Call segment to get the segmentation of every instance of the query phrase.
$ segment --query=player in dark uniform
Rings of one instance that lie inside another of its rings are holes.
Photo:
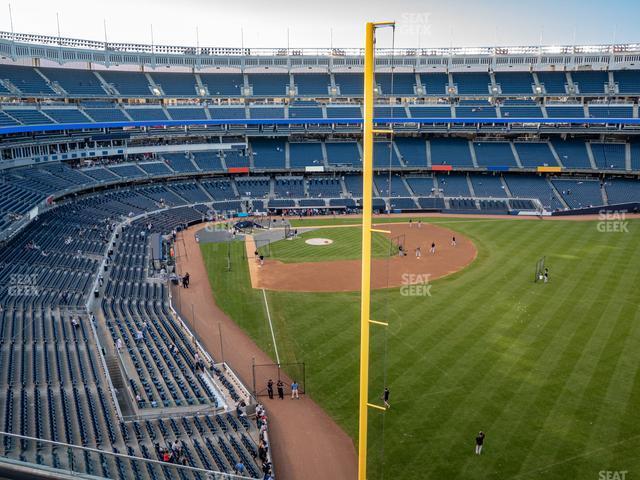
[[[475,440],[476,441],[475,452],[478,455],[480,455],[482,450],[484,441],[485,435],[482,431],[480,431]]]

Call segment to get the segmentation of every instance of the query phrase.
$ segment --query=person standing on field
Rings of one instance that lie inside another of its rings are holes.
[[[385,387],[383,394],[383,398],[384,404],[387,409],[390,408],[389,400],[390,392],[388,387]]]
[[[418,247],[415,249],[415,253],[416,259],[420,260],[421,258],[421,249],[422,248]]]
[[[267,385],[267,391],[269,399],[273,399],[274,394],[273,387],[273,383],[272,379],[269,379]]]
[[[291,399],[299,399],[299,395],[298,391],[299,387],[298,383],[294,380],[293,381],[291,385]]]
[[[484,441],[485,435],[481,430],[476,438],[475,455],[480,455],[482,450]]]
[[[278,380],[277,385],[277,390],[279,398],[280,400],[284,399],[284,383],[280,380]]]

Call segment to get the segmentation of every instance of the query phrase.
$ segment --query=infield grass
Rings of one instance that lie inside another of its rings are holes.
[[[479,251],[476,261],[465,270],[433,282],[430,297],[402,296],[398,288],[373,293],[372,318],[389,322],[388,332],[372,329],[372,378],[371,401],[378,402],[383,383],[390,385],[392,407],[384,416],[371,409],[369,452],[371,479],[517,479],[598,480],[603,472],[627,471],[626,479],[640,478],[640,418],[640,221],[629,221],[629,233],[600,233],[595,222],[470,219],[422,219],[454,229],[472,239]],[[306,361],[308,391],[355,440],[357,431],[359,324],[359,294],[350,293],[304,293],[268,292],[278,347],[283,362]],[[222,308],[272,357],[273,347],[259,292],[252,292],[240,241],[233,246],[233,272],[226,273],[226,247],[214,244],[202,245],[216,299]],[[535,261],[544,255],[550,270],[550,284],[532,283]],[[473,455],[474,437],[480,429],[486,432],[485,450],[481,457]]]
[[[258,249],[260,253],[281,261],[285,263],[310,262],[359,259],[361,255],[361,241],[362,229],[358,227],[338,227],[336,228],[324,228],[300,233],[297,238],[276,241],[267,246],[263,246]],[[372,257],[387,257],[398,251],[393,248],[391,240],[383,233],[372,232]],[[312,238],[322,238],[334,242],[327,245],[309,245],[305,241]]]

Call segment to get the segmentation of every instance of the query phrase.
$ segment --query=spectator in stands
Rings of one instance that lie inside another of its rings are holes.
[[[238,461],[238,462],[234,467],[234,473],[238,475],[242,475],[244,473],[245,469],[245,468],[244,464],[240,461]]]
[[[144,335],[142,331],[138,330],[136,330],[136,343],[139,343],[144,341]]]
[[[277,385],[277,390],[279,398],[280,399],[284,399],[284,383],[280,380],[278,380]]]
[[[74,317],[72,317],[72,324],[74,328],[78,328],[79,327],[79,323],[77,319]]]
[[[271,478],[271,463],[265,460],[264,462],[263,460],[262,470],[264,474],[264,480]]]
[[[299,399],[299,394],[298,392],[299,386],[295,379],[292,383],[291,386],[291,399]]]
[[[271,379],[269,379],[267,383],[267,391],[269,399],[273,399],[273,380]]]
[[[258,449],[258,457],[263,463],[263,467],[264,469],[264,463],[266,463],[267,457],[267,451],[265,447],[264,443],[262,440],[259,442]],[[265,473],[268,473],[266,472],[262,471]]]
[[[116,350],[117,348],[118,354],[121,350],[122,346],[122,342],[121,338],[117,338],[115,344]]]

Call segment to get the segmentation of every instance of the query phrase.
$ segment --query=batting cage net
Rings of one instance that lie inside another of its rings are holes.
[[[278,393],[277,387],[279,381],[282,382],[283,393],[286,397],[291,395],[291,386],[294,382],[298,384],[298,393],[303,395],[306,391],[305,363],[301,363],[265,364],[253,364],[253,392],[255,397],[268,396],[269,392],[268,386],[271,379],[273,386],[273,395],[277,397]]]

